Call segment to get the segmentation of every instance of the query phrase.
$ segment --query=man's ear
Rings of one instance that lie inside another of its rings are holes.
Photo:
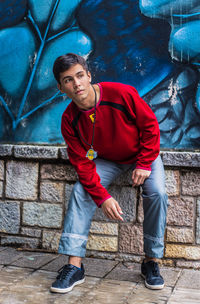
[[[61,84],[57,83],[57,86],[61,93],[64,93],[62,90]]]
[[[92,77],[90,72],[88,70],[87,74],[89,78],[90,83],[92,81]]]

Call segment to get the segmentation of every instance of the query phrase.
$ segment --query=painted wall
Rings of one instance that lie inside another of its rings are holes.
[[[99,0],[2,0],[0,6],[0,124],[0,142],[51,143],[63,143],[60,131],[60,123],[62,113],[70,101],[58,92],[52,72],[52,66],[54,61],[58,56],[68,52],[74,52],[87,57],[93,77],[93,81],[116,81],[130,84],[136,87],[139,92],[155,112],[160,124],[161,136],[161,146],[165,148],[192,149],[200,148],[200,79],[199,75],[200,61],[200,14],[198,0],[139,0],[117,0],[113,1]]]

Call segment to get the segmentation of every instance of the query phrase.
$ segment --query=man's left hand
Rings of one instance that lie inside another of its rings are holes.
[[[132,176],[133,183],[133,187],[141,185],[144,183],[145,179],[149,177],[151,173],[152,172],[147,170],[141,169],[134,169]]]

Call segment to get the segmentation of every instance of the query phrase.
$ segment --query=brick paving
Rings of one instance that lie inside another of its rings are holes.
[[[67,258],[61,255],[39,252],[22,251],[8,247],[0,247],[0,304],[19,304],[23,303],[30,304],[60,304],[64,303],[73,304],[140,304],[175,304],[179,303],[184,304],[195,304],[200,303],[200,270],[186,269],[165,267],[161,267],[161,272],[165,280],[165,286],[163,290],[149,290],[144,286],[144,282],[140,275],[140,265],[136,263],[124,262],[93,258],[86,258],[83,260],[86,272],[86,282],[76,287],[69,293],[65,294],[54,294],[49,292],[49,288],[57,275],[57,271],[67,262]]]

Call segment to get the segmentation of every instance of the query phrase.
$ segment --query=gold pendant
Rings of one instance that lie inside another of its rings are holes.
[[[92,160],[96,158],[97,156],[97,152],[92,148],[90,148],[87,152],[86,157],[90,160]]]

